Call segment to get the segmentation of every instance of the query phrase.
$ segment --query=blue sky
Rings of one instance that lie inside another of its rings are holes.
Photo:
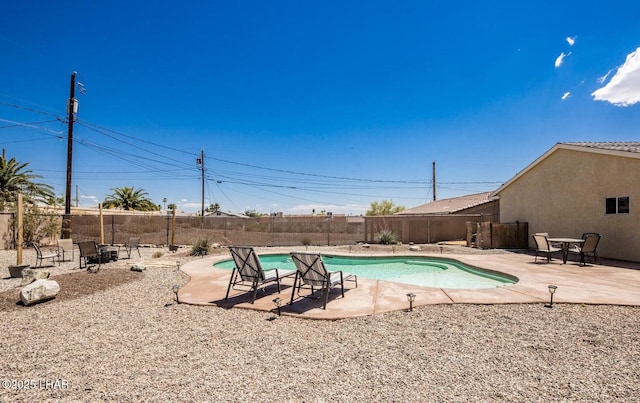
[[[6,3],[0,18],[0,138],[8,156],[24,162],[60,195],[65,194],[67,127],[64,121],[71,73],[77,70],[79,111],[74,127],[72,196],[83,206],[97,206],[114,187],[131,186],[144,189],[156,204],[175,203],[181,211],[199,211],[201,203],[201,171],[195,161],[205,150],[205,204],[219,203],[224,211],[283,212],[296,215],[324,211],[362,215],[372,201],[387,199],[410,208],[432,200],[432,164],[435,160],[438,199],[494,190],[559,141],[637,141],[640,120],[640,30],[637,23],[640,7],[638,1],[522,1],[475,2],[310,1],[66,2],[27,1]]]

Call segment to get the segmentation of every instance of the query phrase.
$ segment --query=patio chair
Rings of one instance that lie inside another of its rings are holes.
[[[598,245],[601,238],[601,235],[597,233],[584,233],[581,238],[584,239],[584,243],[581,245],[577,245],[571,248],[569,251],[580,255],[580,265],[586,265],[585,258],[591,262],[591,257],[593,257],[595,263],[600,263],[599,257],[596,250]]]
[[[136,237],[131,237],[128,242],[124,245],[122,246],[127,254],[127,258],[131,258],[131,253],[134,248],[138,253],[139,257],[141,257],[141,255],[139,249],[139,242],[140,238]],[[119,256],[120,247],[118,247],[118,254]]]
[[[297,270],[291,269],[275,269],[263,270],[259,257],[252,247],[234,246],[230,246],[229,249],[235,264],[230,280],[225,298],[227,301],[231,288],[239,284],[250,284],[250,291],[253,291],[251,302],[253,304],[257,296],[258,286],[270,283],[277,282],[278,292],[281,292],[281,279],[295,274]]]
[[[562,244],[560,243],[549,242],[549,244],[553,247],[558,248],[562,248]],[[535,233],[535,235],[542,235],[547,237],[548,240],[549,236],[548,232],[538,232],[540,233]]]
[[[298,289],[298,295],[300,295],[300,289],[302,285],[310,286],[312,295],[317,287],[324,293],[325,300],[322,308],[326,310],[330,290],[333,286],[340,285],[342,298],[344,298],[344,281],[349,280],[355,281],[357,289],[357,278],[354,274],[346,273],[342,271],[329,272],[326,267],[319,253],[291,252],[290,254],[297,269],[290,303],[292,305],[297,285]]]
[[[32,244],[36,252],[36,263],[35,267],[39,267],[43,264],[43,260],[47,259],[51,259],[52,265],[55,265],[55,261],[59,258],[58,252],[56,250],[55,252],[51,251],[49,253],[43,254],[43,253],[38,244],[34,242]]]
[[[563,252],[562,248],[555,247],[550,244],[546,235],[538,233],[534,233],[532,236],[536,245],[536,249],[535,262],[537,262],[537,258],[539,254],[546,254],[547,262],[551,262],[551,254],[557,252]]]
[[[58,253],[61,258],[59,256],[59,261],[67,261],[66,256],[70,255],[69,261],[74,261],[74,247],[72,239],[57,239],[57,249]]]
[[[83,267],[83,260],[84,262],[84,267],[86,267],[88,271],[96,273],[100,269],[102,261],[102,254],[98,251],[97,245],[95,241],[84,241],[78,243],[80,259],[79,257],[80,269],[84,268]],[[98,268],[94,270],[89,267],[89,263],[93,263],[94,262],[98,262]]]

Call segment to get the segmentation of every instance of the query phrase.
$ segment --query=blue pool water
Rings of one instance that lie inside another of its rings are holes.
[[[517,283],[517,278],[502,273],[485,270],[469,266],[453,259],[418,257],[354,257],[322,255],[328,271],[336,271],[340,270],[355,274],[360,277],[408,284],[427,287],[461,289],[473,289],[492,288]],[[288,254],[278,254],[274,255],[259,255],[264,271],[273,268],[295,269],[295,265]],[[232,270],[234,266],[233,260],[229,259],[216,263],[213,267]]]

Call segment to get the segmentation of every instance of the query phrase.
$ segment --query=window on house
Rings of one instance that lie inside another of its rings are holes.
[[[629,209],[629,197],[615,197],[613,198],[607,198],[605,203],[606,207],[606,214],[628,214],[630,210]]]

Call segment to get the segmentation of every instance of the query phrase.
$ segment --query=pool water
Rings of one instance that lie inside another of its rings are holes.
[[[336,271],[340,270],[354,274],[360,277],[435,288],[472,289],[493,288],[510,284],[514,284],[518,281],[515,277],[466,265],[454,259],[418,257],[355,257],[333,256],[323,254],[322,258],[328,271]],[[295,265],[288,254],[265,255],[260,255],[260,260],[264,270],[275,268],[290,269],[295,269]],[[233,259],[217,262],[213,267],[232,270],[234,266]]]

